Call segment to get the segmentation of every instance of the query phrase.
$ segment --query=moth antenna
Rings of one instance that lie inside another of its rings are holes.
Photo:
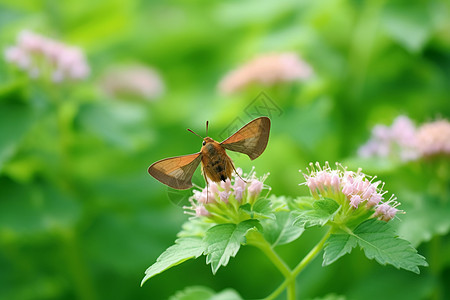
[[[196,133],[192,130],[188,128],[187,131],[188,131],[196,135],[202,139],[204,138],[202,137]]]
[[[208,124],[209,126],[209,121],[206,121],[206,136],[208,136],[208,126],[209,128]]]

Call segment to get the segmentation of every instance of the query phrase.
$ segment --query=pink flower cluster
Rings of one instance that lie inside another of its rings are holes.
[[[186,209],[194,211],[196,216],[215,217],[226,219],[230,217],[227,213],[227,210],[234,211],[238,211],[239,206],[248,203],[252,204],[256,201],[262,191],[265,187],[264,182],[269,174],[264,175],[263,177],[258,179],[253,171],[245,177],[245,182],[241,177],[242,170],[238,168],[237,170],[240,175],[235,174],[233,182],[229,179],[218,184],[214,182],[208,182],[208,188],[204,188],[201,190],[194,190],[194,195],[189,199],[192,206],[184,208]]]
[[[393,194],[387,202],[382,202],[387,191],[383,191],[384,184],[380,187],[381,181],[374,181],[377,177],[373,177],[370,181],[360,168],[357,172],[349,171],[337,164],[337,169],[332,170],[327,162],[323,168],[319,163],[313,164],[311,163],[307,173],[303,173],[307,185],[310,190],[312,195],[315,199],[326,198],[330,198],[334,200],[344,207],[351,207],[353,212],[358,209],[366,210],[375,209],[373,216],[385,221],[392,219],[400,210],[396,208],[399,204]]]
[[[29,76],[32,78],[44,77],[49,76],[53,82],[61,82],[67,80],[77,80],[86,78],[89,74],[90,70],[83,53],[80,48],[68,46],[55,40],[34,33],[29,31],[22,31],[17,38],[17,45],[9,47],[5,49],[4,56],[6,61],[15,65],[21,69],[28,72]]]
[[[100,82],[100,86],[105,93],[112,97],[121,98],[128,98],[126,97],[139,98],[149,100],[153,100],[161,96],[164,91],[164,84],[161,78],[156,71],[145,66],[137,65],[131,65],[129,66],[120,66],[109,69],[102,78]]]
[[[312,74],[312,69],[307,63],[300,59],[298,55],[294,53],[286,52],[288,53],[283,53],[267,54],[259,56],[238,68],[228,73],[219,83],[219,88],[223,93],[230,94],[241,90],[253,84],[259,84],[269,86],[279,83],[295,81],[309,78]]]
[[[366,158],[371,157],[385,157],[398,158],[403,161],[409,161],[418,159],[425,156],[437,155],[442,154],[446,155],[450,154],[450,123],[446,120],[440,120],[424,124],[417,129],[409,118],[405,116],[399,116],[394,121],[392,126],[377,125],[373,128],[371,137],[368,142],[359,148],[358,152],[359,156]]]

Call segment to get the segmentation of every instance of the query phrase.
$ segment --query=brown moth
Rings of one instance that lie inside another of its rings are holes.
[[[191,180],[195,171],[200,163],[202,164],[202,172],[207,184],[207,178],[214,182],[226,181],[227,178],[231,178],[232,170],[236,170],[230,157],[226,153],[225,149],[242,153],[248,155],[252,161],[260,156],[266,148],[268,141],[270,129],[270,119],[266,117],[260,117],[253,120],[244,126],[231,136],[220,143],[209,137],[203,138],[202,147],[199,153],[163,159],[152,164],[148,169],[148,173],[156,179],[164,184],[176,189],[187,189],[193,186]],[[197,135],[196,133],[189,129],[188,130]],[[208,121],[206,124],[208,131]]]

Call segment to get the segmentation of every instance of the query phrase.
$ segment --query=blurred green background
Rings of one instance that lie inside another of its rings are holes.
[[[400,233],[414,243],[431,264],[418,275],[378,265],[356,250],[329,267],[322,267],[320,257],[298,277],[299,300],[320,297],[333,293],[352,299],[450,299],[449,183],[448,158],[409,163],[364,161],[356,158],[357,148],[368,139],[372,127],[379,123],[389,125],[399,114],[407,115],[418,124],[450,115],[450,3],[446,1],[325,0],[321,1],[140,1],[136,0],[82,1],[14,1],[0,0],[0,49],[14,45],[19,32],[26,29],[83,49],[91,69],[90,77],[80,82],[56,84],[48,80],[33,80],[4,59],[0,59],[0,299],[165,299],[189,285],[206,285],[218,291],[231,286],[246,299],[264,298],[283,280],[277,271],[257,249],[246,247],[213,277],[203,257],[172,269],[139,286],[145,270],[174,240],[186,217],[181,207],[169,199],[168,188],[147,175],[147,167],[158,159],[198,152],[202,141],[185,130],[189,128],[204,136],[205,120],[210,120],[210,136],[219,140],[237,119],[246,122],[252,120],[245,110],[255,106],[262,91],[280,110],[272,115],[272,129],[268,147],[261,157],[253,162],[242,155],[230,154],[236,165],[248,172],[254,165],[258,175],[271,172],[267,182],[274,194],[294,197],[307,194],[299,169],[305,170],[310,161],[346,162],[386,181],[386,189],[396,194],[404,210],[414,212],[400,216]],[[303,81],[265,86],[254,85],[231,95],[223,95],[216,86],[226,73],[261,53],[297,52],[312,68],[315,74]],[[138,97],[112,96],[102,92],[100,82],[111,66],[137,64],[156,69],[165,85],[165,91],[158,99],[150,101]],[[294,243],[277,249],[289,264],[295,265],[321,237],[312,229]],[[203,186],[199,172],[194,180]],[[175,194],[171,199],[176,200],[186,194]],[[429,199],[438,199],[435,207]]]

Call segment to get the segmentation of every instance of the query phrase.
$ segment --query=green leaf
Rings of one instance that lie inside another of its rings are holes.
[[[248,203],[241,206],[239,208],[249,214],[251,218],[273,218],[271,201],[269,199],[265,198],[260,198],[254,203],[253,207]]]
[[[310,196],[303,196],[295,199],[288,199],[287,203],[290,210],[306,210],[313,209],[313,203],[317,200]]]
[[[246,233],[252,228],[256,227],[259,223],[257,220],[251,219],[242,222],[238,224],[220,224],[210,228],[207,232],[204,240],[207,245],[205,253],[207,256],[206,262],[211,264],[213,274],[216,273],[220,266],[226,266],[230,258],[235,256],[240,249],[240,245],[244,243]]]
[[[268,199],[269,199],[271,203],[271,207],[273,212],[279,211],[287,208],[289,204],[292,200],[292,198],[284,196],[277,196],[272,194]]]
[[[242,300],[242,299],[237,292],[231,289],[226,289],[218,293],[216,293],[211,289],[207,287],[197,286],[188,287],[181,291],[178,291],[176,294],[169,298],[169,300]]]
[[[202,220],[198,218],[192,218],[184,223],[182,226],[182,230],[177,234],[177,237],[190,237],[194,236],[203,238],[205,235],[207,230],[213,226],[215,224],[205,222]]]
[[[145,273],[146,274],[141,283],[142,286],[145,282],[145,281],[154,276],[172,267],[182,263],[187,260],[193,258],[197,258],[203,253],[205,249],[205,245],[201,238],[197,237],[183,237],[176,240],[174,245],[171,246],[158,257],[157,261],[146,270]]]
[[[274,247],[278,245],[286,244],[298,238],[302,234],[304,230],[303,226],[297,225],[295,223],[297,219],[297,215],[291,212],[283,211],[275,213],[275,219],[265,220],[262,223],[264,236],[267,241]]]
[[[357,246],[357,240],[348,234],[332,234],[328,239],[325,245],[324,253],[323,258],[323,266],[329,265],[344,255],[351,252],[353,248]]]
[[[328,198],[317,200],[313,202],[312,209],[301,211],[300,212],[297,219],[297,222],[306,228],[314,226],[321,226],[325,225],[328,221],[332,219],[337,212],[340,207],[337,202]]]
[[[370,259],[374,259],[379,263],[383,265],[390,264],[397,268],[411,271],[416,273],[420,273],[418,266],[428,266],[424,257],[418,254],[416,249],[412,247],[408,241],[398,238],[390,224],[375,219],[371,219],[362,223],[352,232],[341,234],[332,234],[325,245],[324,260],[323,265],[328,265],[335,261],[344,254],[349,253],[357,244],[363,249],[366,256]]]

